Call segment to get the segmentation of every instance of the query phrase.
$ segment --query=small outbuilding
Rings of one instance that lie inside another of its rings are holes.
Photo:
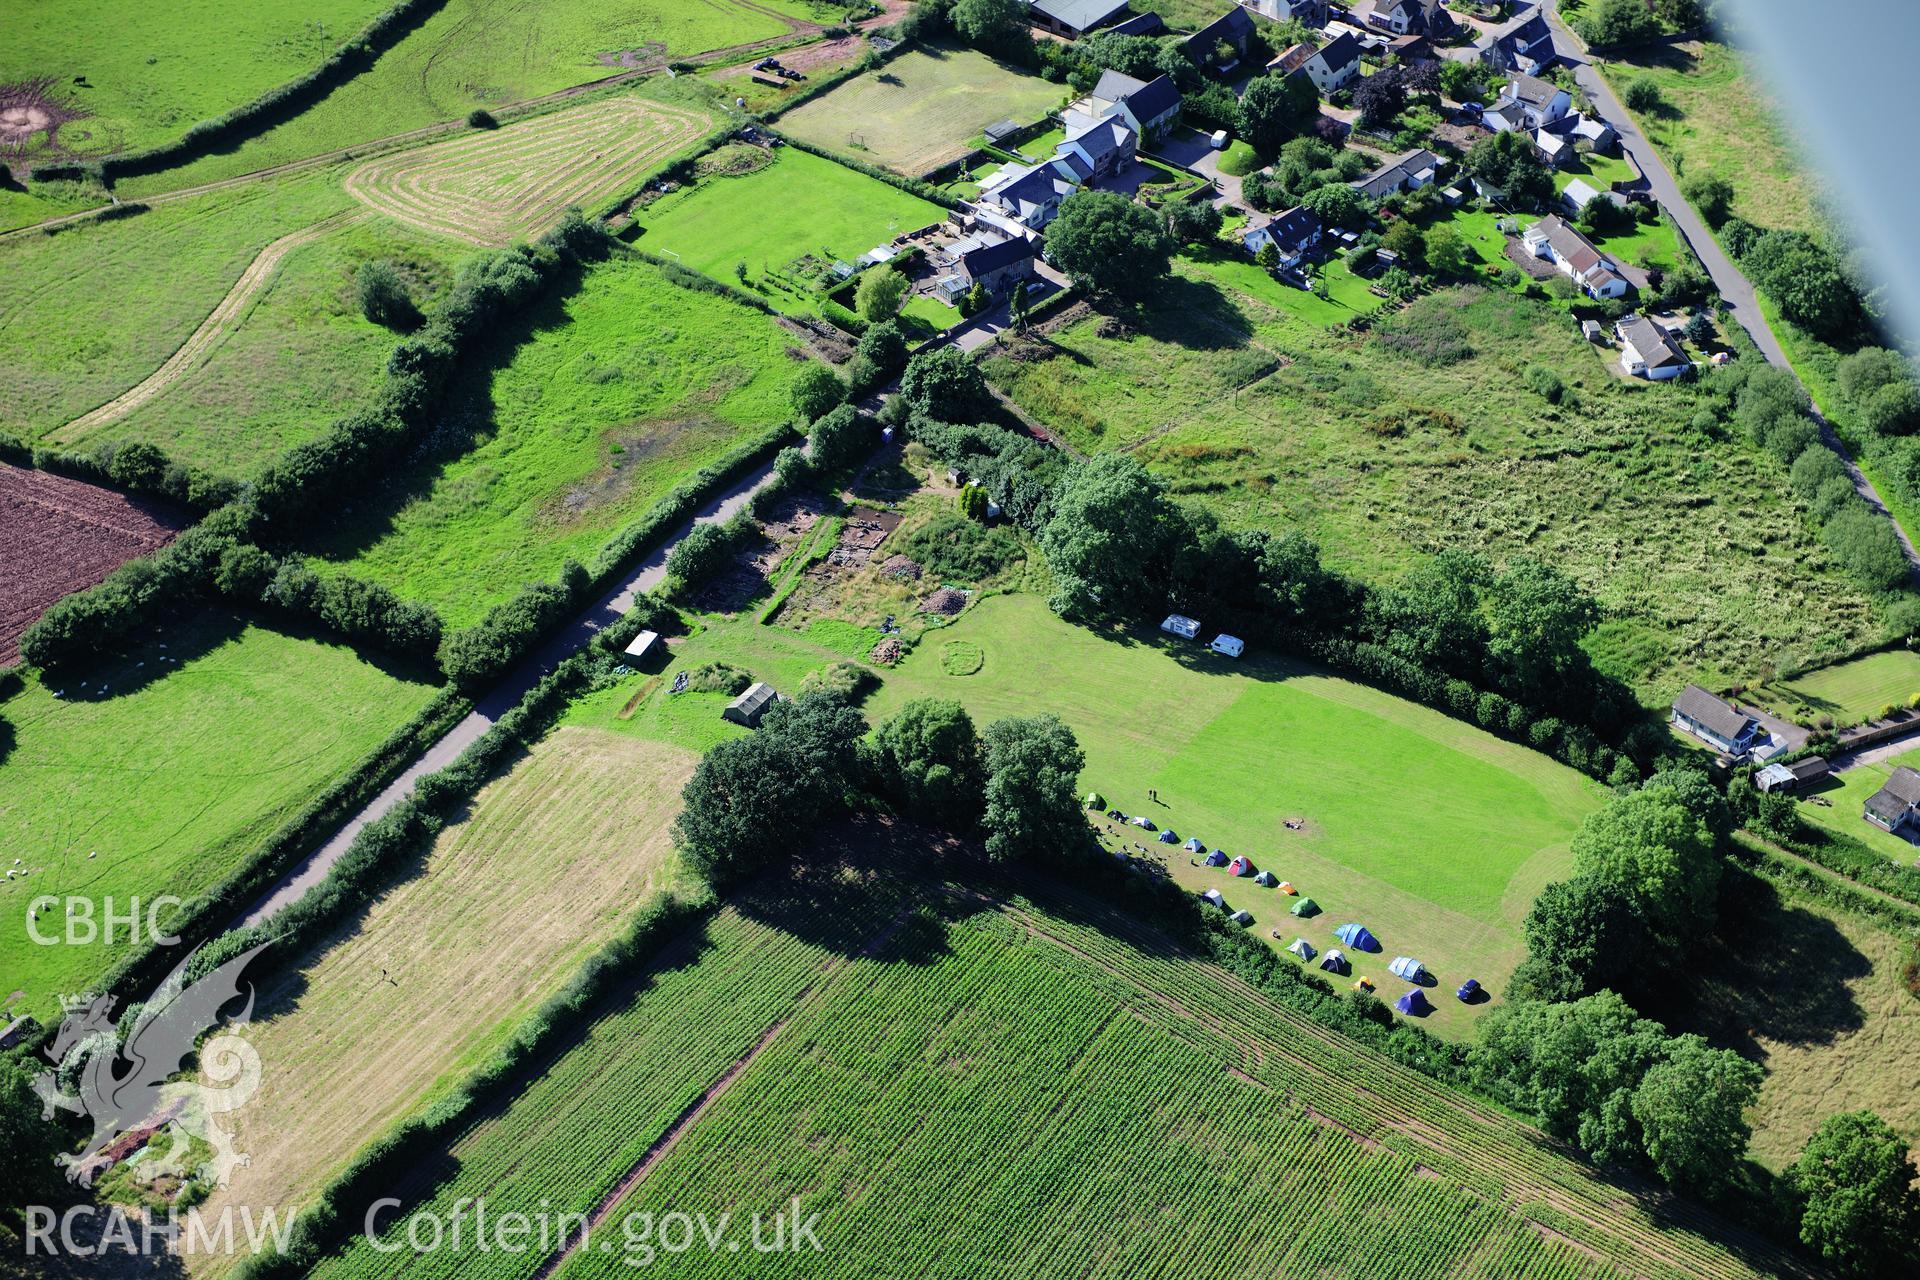
[[[1425,1016],[1433,1011],[1433,1007],[1426,997],[1423,990],[1417,986],[1409,990],[1394,1002],[1394,1007],[1403,1014],[1411,1016]]]
[[[1755,773],[1752,779],[1754,787],[1763,792],[1778,792],[1790,794],[1817,788],[1831,776],[1831,767],[1826,759],[1819,757],[1808,757],[1790,764],[1772,763]]]
[[[1244,643],[1240,638],[1223,633],[1216,636],[1209,647],[1215,652],[1233,658],[1242,656],[1244,649]]]
[[[654,653],[661,640],[659,634],[652,630],[643,630],[623,649],[623,657],[627,665],[637,667]]]
[[[1170,614],[1161,625],[1161,631],[1190,640],[1196,639],[1200,631],[1200,623],[1196,620],[1180,614]]]
[[[725,719],[750,728],[758,727],[767,708],[781,697],[772,686],[764,682],[755,682],[746,691],[729,703],[722,713]]]

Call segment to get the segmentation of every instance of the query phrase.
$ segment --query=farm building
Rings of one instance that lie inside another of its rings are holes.
[[[1113,23],[1128,13],[1127,0],[1029,0],[1029,17],[1033,26],[1072,39]]]
[[[1671,708],[1673,725],[1727,754],[1737,757],[1746,755],[1764,735],[1757,720],[1698,685],[1688,685],[1674,701]]]
[[[780,697],[772,686],[763,682],[756,682],[731,702],[723,711],[723,718],[750,728],[758,726],[767,708]]]
[[[1868,822],[1890,833],[1920,844],[1920,773],[1908,766],[1896,766],[1884,785],[1864,803],[1862,816]]]
[[[1156,11],[1140,14],[1118,23],[1107,29],[1111,34],[1141,37],[1151,37],[1165,34],[1168,29],[1165,22]]]
[[[1791,764],[1769,764],[1754,774],[1752,780],[1754,787],[1763,792],[1796,793],[1818,787],[1831,776],[1831,767],[1826,759],[1818,757],[1809,757]]]
[[[623,649],[623,656],[627,664],[637,667],[649,657],[660,643],[660,635],[654,630],[643,630]]]

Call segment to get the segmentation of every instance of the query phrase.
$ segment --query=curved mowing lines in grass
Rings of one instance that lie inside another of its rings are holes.
[[[634,98],[616,98],[367,162],[346,178],[345,188],[360,201],[409,225],[483,245],[499,245],[536,234],[555,223],[568,205],[589,206],[626,190],[658,160],[692,143],[713,124],[703,112]]]

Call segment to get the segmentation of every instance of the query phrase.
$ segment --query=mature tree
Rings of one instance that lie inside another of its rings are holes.
[[[1399,72],[1391,67],[1362,78],[1353,91],[1354,104],[1359,110],[1361,124],[1374,128],[1381,128],[1397,118],[1406,107],[1406,92],[1404,82]]]
[[[1446,59],[1439,63],[1438,74],[1441,91],[1448,97],[1459,102],[1480,100],[1488,92],[1488,76],[1491,69],[1476,59]]]
[[[1085,840],[1087,828],[1079,806],[1078,779],[1086,760],[1071,730],[1053,714],[1041,715],[998,720],[987,727],[983,738],[986,775],[984,825],[988,855],[998,861],[1041,857],[1074,849]]]
[[[1525,556],[1511,562],[1486,594],[1490,659],[1504,674],[1503,683],[1514,696],[1537,705],[1552,705],[1578,693],[1589,673],[1589,662],[1579,643],[1598,621],[1598,608],[1578,584],[1557,570]]]
[[[1476,178],[1482,179],[1503,193],[1511,204],[1524,207],[1540,206],[1553,195],[1553,178],[1551,172],[1538,157],[1528,136],[1519,130],[1493,134],[1474,143],[1463,162],[1464,171]]]
[[[904,335],[897,321],[887,319],[870,325],[858,341],[857,354],[867,360],[882,375],[890,376],[898,372],[905,366],[908,356],[908,346]]]
[[[1355,188],[1344,182],[1331,182],[1312,189],[1299,202],[1329,227],[1359,227],[1370,212],[1367,199]]]
[[[60,1127],[43,1119],[43,1105],[34,1091],[29,1073],[13,1062],[0,1062],[0,1221],[18,1232],[23,1226],[23,1210],[28,1204],[61,1205],[73,1199],[72,1189],[57,1171],[56,1156],[67,1147]]]
[[[1698,1035],[1688,1034],[1672,1039],[1662,1060],[1649,1068],[1633,1095],[1632,1112],[1641,1129],[1644,1149],[1656,1172],[1673,1187],[1691,1190],[1712,1190],[1727,1181],[1752,1136],[1743,1114],[1755,1102],[1764,1071],[1731,1050],[1714,1048]]]
[[[772,863],[780,853],[793,849],[795,840],[843,805],[858,763],[857,744],[866,731],[865,721],[836,695],[816,694],[769,706],[755,734],[722,742],[707,751],[683,790],[683,810],[674,825],[675,840],[690,868],[707,881],[723,888]]]
[[[956,31],[971,44],[990,51],[1014,52],[1029,45],[1028,8],[1024,0],[955,0],[950,13],[950,19]]]
[[[1262,539],[1255,555],[1264,611],[1296,624],[1310,623],[1329,630],[1336,620],[1326,615],[1340,604],[1340,582],[1321,565],[1318,545],[1296,529],[1280,537]]]
[[[1646,946],[1645,926],[1628,896],[1615,885],[1586,877],[1548,884],[1531,906],[1523,926],[1528,955],[1510,981],[1510,996],[1558,1002],[1577,1000],[1604,989],[1621,990],[1637,971]]]
[[[1304,76],[1292,77],[1263,75],[1253,79],[1242,94],[1239,105],[1239,136],[1263,156],[1273,156],[1314,117],[1318,101],[1316,92]]]
[[[1039,538],[1057,585],[1051,604],[1062,615],[1077,617],[1122,613],[1159,604],[1164,597],[1166,569],[1178,529],[1160,482],[1132,455],[1108,452],[1071,468],[1056,493],[1053,513]]]
[[[1875,513],[1859,502],[1849,502],[1829,520],[1821,532],[1821,537],[1842,567],[1864,585],[1875,590],[1891,591],[1903,585],[1909,576],[1910,568],[1890,519]]]
[[[1397,255],[1405,265],[1416,268],[1424,262],[1426,239],[1422,231],[1408,219],[1400,218],[1393,222],[1381,238],[1381,247]]]
[[[1714,784],[1703,769],[1675,764],[1657,771],[1643,783],[1643,790],[1662,790],[1670,794],[1702,822],[1716,841],[1724,841],[1731,833],[1735,824],[1726,797]]]
[[[1426,232],[1424,249],[1427,266],[1433,274],[1444,277],[1461,277],[1470,273],[1476,261],[1464,237],[1451,226],[1438,226]]]
[[[1256,264],[1265,272],[1271,275],[1279,270],[1281,262],[1280,253],[1276,244],[1270,238],[1263,241],[1255,255]]]
[[[1166,208],[1166,221],[1169,234],[1180,243],[1206,244],[1218,236],[1223,224],[1223,216],[1218,206],[1208,199],[1177,201]]]
[[[801,371],[794,383],[791,393],[796,419],[803,424],[809,424],[844,401],[847,393],[847,386],[831,368],[823,363],[809,362]]]
[[[1605,46],[1621,46],[1643,44],[1661,34],[1658,22],[1643,0],[1600,0],[1591,12],[1574,19],[1581,36],[1591,44]]]
[[[1157,217],[1150,210],[1117,193],[1091,190],[1074,193],[1062,202],[1058,215],[1048,226],[1045,237],[1047,259],[1070,276],[1077,286],[1088,292],[1140,297],[1151,292],[1167,274],[1173,245]]]
[[[1586,818],[1571,840],[1576,873],[1621,889],[1660,940],[1678,945],[1711,926],[1717,913],[1717,895],[1721,866],[1711,832],[1670,789],[1658,788],[1616,796]]]
[[[867,271],[862,275],[856,290],[855,301],[858,312],[867,321],[875,323],[892,319],[897,313],[910,287],[910,282],[905,275],[889,267],[877,267]]]
[[[868,419],[864,418],[852,405],[842,404],[815,421],[809,431],[808,457],[818,472],[830,473],[857,463],[866,456],[877,442],[877,435]]]
[[[973,421],[988,412],[993,402],[983,375],[967,354],[956,346],[948,345],[912,356],[901,379],[901,395],[911,410],[945,422]]]
[[[356,287],[359,304],[365,317],[373,323],[400,330],[410,330],[418,325],[422,318],[399,273],[389,260],[373,259],[362,263],[356,274]]]
[[[1479,678],[1485,660],[1487,635],[1480,611],[1480,596],[1493,577],[1484,559],[1462,549],[1449,549],[1412,569],[1400,583],[1371,592],[1368,607],[1370,628],[1382,644],[1418,665],[1445,669],[1469,678]]]
[[[1690,176],[1682,185],[1683,196],[1693,205],[1710,227],[1717,229],[1731,216],[1735,191],[1731,181],[1718,173],[1704,173]]]
[[[1661,110],[1665,104],[1664,96],[1657,82],[1650,77],[1642,76],[1629,82],[1623,96],[1625,105],[1635,112],[1652,113]]]
[[[695,524],[674,546],[667,559],[666,568],[678,591],[683,594],[715,577],[731,563],[734,549],[733,539],[722,524],[710,521]]]
[[[1869,1277],[1906,1275],[1915,1238],[1920,1236],[1920,1202],[1909,1145],[1884,1120],[1869,1111],[1830,1115],[1810,1137],[1797,1161],[1786,1171],[1786,1180],[1801,1203],[1800,1239],[1814,1251],[1850,1274]]]
[[[979,740],[972,720],[958,701],[919,699],[907,702],[897,714],[880,727],[875,740],[875,755],[884,786],[903,803],[908,813],[961,832],[972,831],[983,811],[985,781]]]
[[[1860,421],[1878,434],[1908,434],[1920,426],[1920,396],[1910,369],[1900,357],[1886,349],[1869,347],[1843,357],[1836,370],[1838,385]]]

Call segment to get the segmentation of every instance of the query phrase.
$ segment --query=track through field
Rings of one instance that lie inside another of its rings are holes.
[[[348,175],[345,189],[370,207],[414,227],[488,247],[535,236],[555,224],[571,204],[589,208],[627,191],[663,158],[693,143],[713,126],[713,118],[703,112],[630,97],[610,99],[368,162]]]

